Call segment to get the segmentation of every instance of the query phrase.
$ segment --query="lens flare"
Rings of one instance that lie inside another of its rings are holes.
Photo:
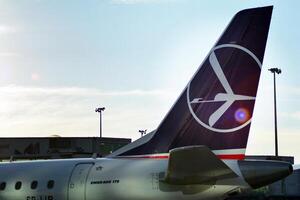
[[[243,123],[249,120],[250,115],[248,110],[244,108],[238,108],[240,109],[236,110],[235,115],[235,120],[240,123]]]

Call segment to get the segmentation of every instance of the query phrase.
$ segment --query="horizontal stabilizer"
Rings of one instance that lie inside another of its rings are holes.
[[[214,184],[218,180],[228,178],[233,178],[238,176],[206,146],[190,146],[188,147],[177,148],[170,151],[170,154],[168,168],[165,179],[162,181],[169,184],[178,185],[204,184],[202,185],[210,184]]]

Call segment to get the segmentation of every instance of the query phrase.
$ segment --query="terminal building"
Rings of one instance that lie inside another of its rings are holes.
[[[4,161],[7,160],[30,160],[37,159],[72,158],[78,158],[89,157],[97,155],[99,157],[103,157],[107,155],[121,147],[127,144],[131,143],[131,139],[124,138],[90,137],[62,137],[57,136],[53,137],[11,138],[0,138],[0,160]]]

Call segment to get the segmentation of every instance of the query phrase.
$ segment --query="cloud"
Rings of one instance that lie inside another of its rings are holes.
[[[263,130],[250,135],[248,143],[246,155],[274,155],[275,151],[274,132],[273,130],[269,132],[264,132]],[[295,163],[299,164],[300,162],[300,156],[299,145],[300,135],[298,131],[286,129],[281,131],[280,130],[278,137],[278,145],[279,155],[284,156],[294,156],[295,158]]]
[[[129,4],[127,5],[134,4],[142,4],[155,3],[159,3],[166,2],[175,1],[173,0],[112,0],[112,3],[115,4]]]
[[[28,87],[11,85],[0,87],[0,137],[15,136],[46,136],[54,134],[58,134],[62,136],[94,136],[98,134],[98,115],[93,111],[97,106],[105,106],[106,108],[104,115],[104,132],[106,136],[115,137],[125,137],[136,138],[139,136],[138,129],[142,128],[150,130],[156,128],[159,122],[170,107],[173,100],[174,94],[168,90],[143,90],[113,91],[103,91],[96,89],[73,87]]]
[[[41,77],[40,76],[38,73],[33,73],[31,74],[31,78],[33,81],[37,81],[40,80]]]
[[[6,25],[0,25],[0,34],[14,33],[17,32],[17,29],[14,27]]]
[[[14,94],[18,95],[22,94],[33,95],[40,95],[38,94],[46,95],[50,95],[71,96],[69,95],[78,96],[125,96],[132,95],[143,96],[168,95],[172,92],[168,90],[143,90],[135,89],[137,90],[119,91],[103,91],[96,89],[89,88],[73,87],[26,87],[20,86],[10,85],[8,86],[4,86],[0,87],[0,94]]]
[[[296,111],[298,112],[291,113],[290,117],[291,116],[293,118],[297,120],[300,120],[300,111]]]
[[[21,55],[17,53],[11,52],[0,52],[0,57],[20,57]]]

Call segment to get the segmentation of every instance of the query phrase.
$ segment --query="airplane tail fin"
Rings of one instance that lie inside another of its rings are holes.
[[[205,145],[218,155],[225,158],[232,158],[242,159],[245,153],[255,101],[270,23],[273,6],[242,10],[236,14],[228,26],[188,84],[176,102],[151,137],[147,139],[147,142],[140,142],[139,145],[135,145],[119,154],[122,156],[145,155],[161,153],[167,153],[172,149],[180,147],[196,145]]]

